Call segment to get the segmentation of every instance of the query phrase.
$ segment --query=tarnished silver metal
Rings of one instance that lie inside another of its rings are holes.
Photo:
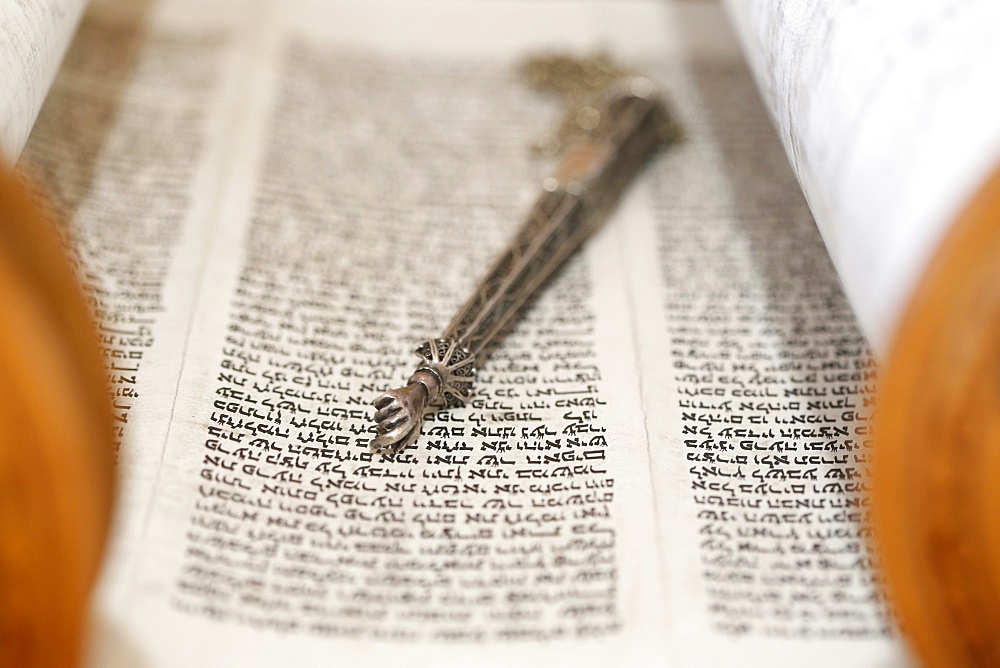
[[[413,443],[419,435],[425,410],[462,405],[471,398],[477,358],[529,297],[607,217],[634,176],[661,143],[676,136],[675,128],[648,78],[626,76],[616,80],[593,101],[575,112],[576,124],[584,131],[563,151],[564,157],[558,169],[542,183],[542,191],[521,227],[440,337],[423,343],[415,350],[422,360],[405,386],[384,393],[375,400],[376,437],[370,442],[373,452],[395,454]]]

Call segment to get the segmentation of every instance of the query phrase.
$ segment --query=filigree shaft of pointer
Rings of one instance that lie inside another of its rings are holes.
[[[427,409],[461,405],[471,398],[477,358],[522,305],[608,215],[626,187],[658,145],[670,137],[673,127],[661,102],[646,79],[636,77],[620,80],[586,116],[593,128],[586,137],[569,148],[558,170],[543,182],[543,190],[517,234],[440,337],[423,343],[415,351],[423,359],[405,386],[384,393],[375,400],[376,437],[370,442],[373,451],[386,454],[398,452],[414,442],[420,433],[424,414]]]

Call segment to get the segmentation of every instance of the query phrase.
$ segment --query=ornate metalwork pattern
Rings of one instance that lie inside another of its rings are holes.
[[[676,137],[676,130],[649,81],[639,76],[615,80],[592,104],[574,113],[575,122],[587,132],[566,149],[563,161],[555,173],[544,180],[542,191],[518,232],[480,282],[440,338],[424,342],[415,350],[423,360],[405,386],[385,393],[375,400],[376,437],[370,442],[374,452],[396,453],[415,441],[420,432],[425,408],[459,406],[471,398],[476,362],[518,309],[606,218],[635,174],[662,141]]]
[[[439,338],[434,340],[426,341],[416,348],[415,353],[423,359],[424,363],[418,366],[417,371],[427,371],[434,374],[439,382],[438,400],[441,405],[451,407],[463,405],[472,397],[472,390],[475,373],[475,356],[455,338]]]

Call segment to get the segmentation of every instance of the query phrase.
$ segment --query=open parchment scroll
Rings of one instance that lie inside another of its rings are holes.
[[[215,2],[98,3],[74,33],[84,3],[52,0],[5,7],[0,79],[10,94],[0,117],[1,149],[51,194],[95,310],[112,375],[121,482],[115,533],[93,612],[92,653],[97,662],[309,661],[334,655],[414,663],[576,660],[582,664],[624,660],[892,663],[905,657],[879,594],[881,571],[904,630],[926,660],[991,662],[996,649],[997,468],[998,185],[992,175],[1000,152],[1000,101],[991,80],[998,62],[998,10],[988,3],[862,2],[815,8],[780,2],[728,4],[739,48],[718,6],[707,3],[424,3]],[[463,256],[468,230],[500,247],[546,166],[523,149],[559,119],[557,106],[520,87],[512,75],[517,58],[540,49],[597,49],[628,59],[670,91],[688,140],[653,165],[618,215],[508,336],[473,411],[433,426],[429,448],[381,462],[366,455],[362,397],[401,378],[405,342],[437,329],[488,257]],[[442,261],[397,304],[380,292],[399,247],[433,251]],[[874,451],[869,426],[876,373],[809,216],[811,210],[864,335],[885,364]],[[868,456],[874,457],[874,517],[882,570],[866,547]],[[68,54],[42,111],[44,92],[66,50]]]

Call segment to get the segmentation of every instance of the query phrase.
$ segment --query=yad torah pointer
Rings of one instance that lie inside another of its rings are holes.
[[[375,453],[396,454],[414,442],[420,434],[425,410],[461,406],[471,399],[477,358],[521,306],[610,214],[628,184],[660,144],[677,135],[662,102],[648,79],[633,76],[617,78],[595,101],[572,116],[585,133],[568,147],[559,168],[542,182],[542,191],[518,232],[439,338],[422,342],[414,351],[422,359],[404,387],[385,392],[374,400],[376,435],[369,445]]]

